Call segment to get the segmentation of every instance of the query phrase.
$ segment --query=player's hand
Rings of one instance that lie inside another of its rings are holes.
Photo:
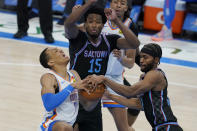
[[[76,5],[72,8],[72,12],[76,11],[77,9],[81,7],[81,5]]]
[[[104,76],[102,75],[96,76],[98,75],[90,75],[87,77],[86,78],[88,81],[89,87],[92,88],[92,92],[93,91],[98,87],[96,86],[104,81]]]
[[[108,8],[107,7],[104,11],[106,16],[108,20],[113,21],[117,20],[118,18],[114,9]]]
[[[116,49],[115,48],[112,52],[114,57],[118,57],[117,58],[119,61],[122,57],[122,54],[120,50]]]
[[[94,92],[96,88],[93,86],[92,78],[91,77],[93,76],[90,75],[88,76],[84,79],[83,80],[86,84],[87,82],[88,87],[87,85],[87,88],[89,92],[89,93]]]
[[[79,81],[72,83],[72,86],[77,89],[81,90],[82,89],[89,93],[90,92],[89,88],[88,83],[86,80],[83,80]]]

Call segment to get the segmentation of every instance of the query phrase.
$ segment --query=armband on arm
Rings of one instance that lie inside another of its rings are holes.
[[[43,95],[42,94],[42,98],[43,104],[44,106],[47,111],[50,111],[54,109],[60,105],[71,93],[74,89],[71,85],[69,85],[60,92],[56,94],[51,93],[47,93]]]

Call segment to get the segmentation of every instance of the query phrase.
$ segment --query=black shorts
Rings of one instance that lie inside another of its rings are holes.
[[[79,130],[80,131],[103,131],[102,120],[101,106],[101,102],[99,102],[95,108],[91,111],[90,112],[86,111],[85,110],[80,103],[79,110],[76,122],[78,124]]]
[[[132,109],[128,108],[127,112],[133,116],[137,116],[140,112],[140,110]],[[128,86],[132,86],[131,85],[126,79],[125,77],[123,83],[124,81],[124,85]]]
[[[128,108],[127,110],[128,114],[132,115],[133,116],[138,116],[138,115],[140,112],[140,110],[139,110]]]

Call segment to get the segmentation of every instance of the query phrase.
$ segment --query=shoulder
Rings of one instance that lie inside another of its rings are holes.
[[[46,83],[47,82],[48,83],[49,82],[53,83],[54,82],[55,84],[56,80],[56,79],[54,75],[50,73],[46,73],[42,75],[40,79],[40,81],[42,85]]]
[[[164,79],[164,77],[162,73],[161,72],[161,71],[156,70],[152,70],[148,72],[147,72],[144,79],[150,79],[151,81],[160,82]]]
[[[41,76],[41,80],[50,79],[52,79],[56,77],[52,74],[50,73],[46,73]]]

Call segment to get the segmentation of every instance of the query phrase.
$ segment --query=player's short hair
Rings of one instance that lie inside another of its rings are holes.
[[[48,64],[49,57],[47,53],[46,52],[48,48],[45,48],[41,53],[39,59],[41,65],[45,68],[50,68],[50,66]]]
[[[158,57],[160,59],[162,56],[162,50],[160,46],[158,44],[154,43],[151,43],[144,45],[142,49],[141,48],[141,52],[148,54],[154,57]]]
[[[104,12],[104,8],[100,7],[96,5],[95,5],[91,7],[86,11],[85,15],[84,13],[85,23],[87,20],[87,18],[89,14],[97,14],[102,16],[102,23],[105,24],[107,20],[107,19]]]

